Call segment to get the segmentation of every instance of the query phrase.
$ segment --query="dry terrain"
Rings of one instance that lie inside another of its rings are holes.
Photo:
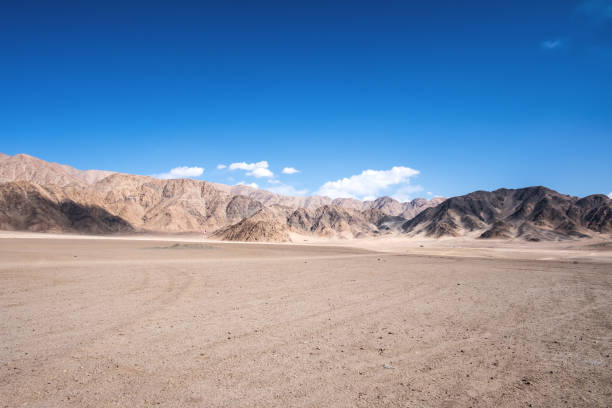
[[[243,244],[155,238],[104,239],[12,233],[0,235],[0,405],[8,407],[34,406],[123,407],[152,406],[179,407],[393,407],[608,407],[612,405],[612,247],[605,243],[583,243],[575,248],[519,244],[468,244],[462,241],[379,241],[375,246],[361,240],[342,246],[326,243],[282,244]]]

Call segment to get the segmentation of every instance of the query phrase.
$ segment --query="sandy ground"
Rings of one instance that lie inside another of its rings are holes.
[[[612,405],[612,272],[608,243],[537,245],[449,241],[354,241],[313,245],[230,244],[166,238],[83,239],[79,237],[0,233],[0,406],[85,407],[135,406],[198,407],[377,407],[571,407],[608,407]]]

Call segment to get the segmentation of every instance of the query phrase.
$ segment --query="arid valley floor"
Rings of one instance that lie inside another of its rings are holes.
[[[289,244],[245,244],[162,239],[93,239],[30,234],[0,233],[0,404],[6,407],[36,406],[123,407],[148,406],[183,407],[390,407],[610,407],[612,401],[612,246],[600,243],[573,249],[532,245],[479,248],[474,243],[462,248],[451,241],[405,245],[395,241],[373,245]]]

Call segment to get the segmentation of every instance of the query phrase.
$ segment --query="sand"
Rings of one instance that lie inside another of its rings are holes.
[[[194,238],[127,237],[108,239],[33,234],[1,233],[0,238],[0,406],[78,407],[139,406],[194,407],[494,407],[604,407],[612,405],[612,269],[609,244],[599,243],[535,245],[450,241],[363,240],[293,244],[246,244],[207,242]]]

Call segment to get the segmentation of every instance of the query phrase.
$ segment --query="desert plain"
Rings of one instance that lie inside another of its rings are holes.
[[[612,247],[607,242],[521,243],[468,240],[363,240],[282,244],[254,244],[205,241],[195,237],[138,237],[104,238],[8,232],[0,234],[0,406],[5,407],[149,407],[607,407],[612,405]]]

